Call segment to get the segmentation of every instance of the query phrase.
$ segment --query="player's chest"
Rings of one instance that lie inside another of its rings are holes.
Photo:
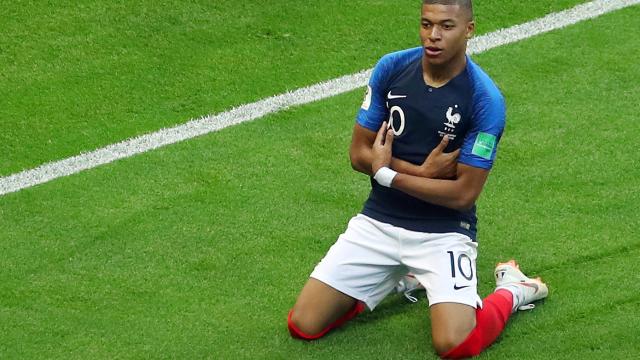
[[[461,142],[471,123],[471,101],[470,90],[466,78],[456,77],[447,84],[439,88],[430,87],[425,84],[420,73],[416,74],[395,81],[388,87],[386,95],[386,103],[389,116],[388,121],[396,136],[396,140],[403,141],[432,141],[437,143],[441,137],[447,134],[454,144]]]

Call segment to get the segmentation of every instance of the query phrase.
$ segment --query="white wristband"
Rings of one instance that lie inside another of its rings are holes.
[[[378,170],[374,176],[374,179],[381,185],[390,188],[393,180],[397,174],[397,172],[387,167],[383,167]]]

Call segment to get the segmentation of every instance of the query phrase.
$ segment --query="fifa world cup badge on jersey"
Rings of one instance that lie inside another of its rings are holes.
[[[371,104],[372,96],[372,90],[370,86],[367,86],[365,97],[363,103],[361,107],[363,110],[368,111]]]
[[[488,133],[479,132],[476,139],[472,150],[472,154],[479,156],[485,159],[490,160],[496,143],[496,136]]]

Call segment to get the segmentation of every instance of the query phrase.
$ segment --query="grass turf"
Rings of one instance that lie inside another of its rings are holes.
[[[428,317],[424,306],[408,305],[398,298],[389,298],[376,312],[365,315],[318,343],[303,343],[289,339],[283,320],[310,271],[361,205],[368,191],[366,178],[350,170],[346,153],[354,114],[362,95],[357,91],[183,143],[0,198],[0,268],[0,329],[3,335],[1,358],[173,357],[244,358],[424,358],[430,354]],[[480,357],[489,358],[630,358],[639,352],[634,335],[640,321],[634,310],[640,303],[637,274],[632,272],[640,245],[633,235],[638,216],[635,186],[639,168],[631,150],[640,129],[633,107],[640,79],[632,61],[640,47],[638,38],[610,43],[620,28],[631,28],[640,12],[637,7],[475,57],[501,85],[509,103],[509,119],[498,162],[480,202],[480,288],[483,295],[492,290],[490,273],[495,261],[516,255],[527,272],[542,274],[552,287],[549,300],[530,313],[516,315],[497,345]],[[600,51],[602,43],[608,43],[607,52]]]
[[[87,151],[138,135],[299,87],[371,67],[383,53],[415,45],[417,38],[419,2],[412,0],[392,1],[338,1],[309,2],[271,1],[267,4],[232,1],[167,1],[109,2],[92,0],[83,2],[61,1],[46,3],[16,1],[4,5],[0,28],[7,36],[0,38],[0,117],[3,127],[0,137],[0,176]],[[494,30],[499,27],[512,25],[581,2],[577,0],[546,0],[528,4],[515,1],[486,0],[478,3],[479,32]]]

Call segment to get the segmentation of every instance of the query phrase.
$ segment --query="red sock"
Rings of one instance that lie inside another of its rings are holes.
[[[290,311],[288,317],[288,326],[290,333],[292,337],[301,339],[306,340],[314,340],[318,339],[322,337],[330,331],[336,328],[341,326],[345,323],[364,311],[365,305],[363,302],[357,301],[354,307],[333,323],[329,325],[319,333],[310,335],[303,332],[291,321],[293,310]]]
[[[483,301],[483,307],[476,310],[476,326],[462,343],[441,357],[444,358],[457,359],[466,358],[479,355],[483,350],[491,345],[500,334],[504,328],[512,312],[513,300],[513,294],[507,290],[501,289],[486,297]]]

